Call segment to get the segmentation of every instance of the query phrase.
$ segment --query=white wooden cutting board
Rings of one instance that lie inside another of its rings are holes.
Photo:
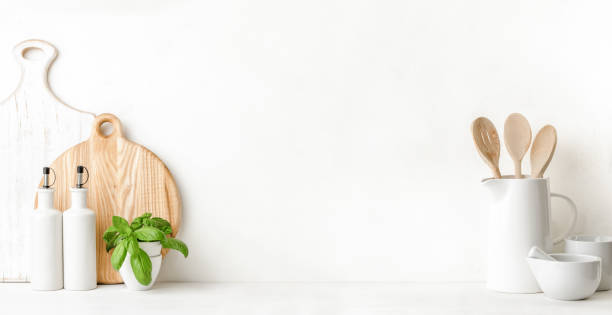
[[[57,50],[49,43],[39,40],[28,40],[17,45],[14,50],[15,57],[21,66],[22,76],[17,89],[4,101],[0,104],[0,282],[20,282],[29,280],[28,269],[29,217],[32,211],[35,191],[38,186],[43,166],[47,166],[66,149],[88,138],[94,118],[93,114],[78,110],[67,105],[57,98],[50,89],[47,80],[49,67],[57,56]],[[25,57],[30,55],[29,50],[41,50],[38,59]]]

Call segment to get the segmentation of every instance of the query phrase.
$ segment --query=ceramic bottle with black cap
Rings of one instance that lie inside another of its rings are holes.
[[[71,207],[63,213],[63,234],[64,256],[64,287],[68,290],[88,290],[95,289],[97,285],[96,270],[96,218],[95,214],[92,210],[87,208],[87,190],[84,186],[89,179],[89,174],[87,170],[84,166],[77,166],[77,172],[76,185],[71,190]]]
[[[42,187],[38,189],[38,205],[37,209],[33,211],[31,222],[31,243],[30,280],[32,289],[37,290],[58,290],[63,288],[62,245],[62,213],[53,207],[55,189],[51,187],[55,180],[55,177],[50,185],[50,168],[44,166],[43,171],[43,183]]]

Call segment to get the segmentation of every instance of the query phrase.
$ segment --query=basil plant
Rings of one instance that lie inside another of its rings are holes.
[[[152,213],[146,213],[141,216],[134,219],[130,225],[127,220],[118,216],[113,216],[112,220],[112,224],[104,233],[103,238],[106,243],[106,251],[108,252],[114,248],[111,258],[111,264],[115,270],[119,270],[124,262],[128,252],[130,253],[130,263],[136,279],[143,285],[148,285],[151,281],[152,263],[147,253],[139,247],[138,242],[150,242],[159,241],[163,248],[167,248],[176,250],[182,253],[186,258],[188,255],[188,248],[184,242],[168,236],[173,232],[170,223],[165,219],[158,217],[152,217]]]

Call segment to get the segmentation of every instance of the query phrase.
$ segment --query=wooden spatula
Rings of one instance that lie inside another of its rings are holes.
[[[531,178],[542,178],[545,171],[549,165],[554,154],[557,142],[557,136],[555,128],[550,125],[546,125],[539,131],[534,140],[530,155],[531,167]]]
[[[524,156],[528,150],[531,143],[531,137],[532,137],[530,125],[524,116],[517,113],[512,113],[506,120],[504,126],[504,139],[506,148],[514,162],[515,174],[515,178],[521,178],[522,176],[521,163]]]
[[[499,167],[500,147],[499,137],[496,128],[490,120],[484,117],[479,117],[473,121],[471,127],[473,138],[473,140],[478,152],[487,165],[489,166],[493,173],[494,178],[501,178]]]

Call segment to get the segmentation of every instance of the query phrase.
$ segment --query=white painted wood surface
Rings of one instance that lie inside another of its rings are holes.
[[[21,66],[22,75],[20,83],[14,92],[0,104],[0,241],[0,282],[28,281],[28,253],[27,246],[29,238],[28,216],[33,207],[35,190],[40,180],[42,167],[49,164],[63,151],[88,137],[94,115],[71,107],[60,101],[50,89],[47,80],[49,67],[57,56],[57,50],[49,43],[39,40],[28,40],[17,45],[14,50],[15,57]],[[31,50],[38,50],[35,58],[26,58]]]
[[[610,304],[612,300],[612,291],[598,292],[587,300],[570,302],[546,299],[542,294],[503,294],[486,290],[483,283],[279,283],[191,283],[157,282],[151,291],[129,291],[122,285],[102,285],[91,291],[70,291],[32,292],[28,284],[0,284],[3,311],[7,313],[34,314],[60,314],[65,315],[86,313],[103,315],[121,313],[148,314],[229,314],[246,315],[250,314],[281,315],[293,314],[342,315],[412,314],[419,315],[485,314],[538,315],[610,314]]]

